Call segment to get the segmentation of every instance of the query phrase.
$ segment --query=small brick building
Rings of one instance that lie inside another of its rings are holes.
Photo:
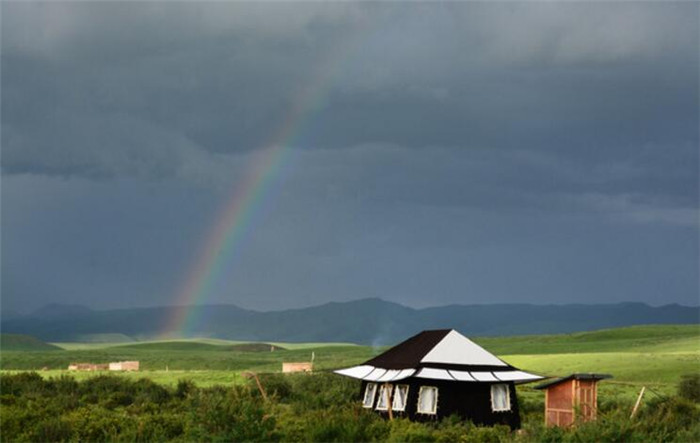
[[[313,366],[313,362],[283,362],[282,371],[283,373],[302,372],[312,372]]]
[[[67,370],[74,371],[100,371],[109,369],[109,365],[107,364],[80,363],[70,363]]]
[[[139,361],[123,361],[119,362],[113,362],[109,363],[109,371],[138,371],[140,365]]]
[[[613,378],[608,374],[577,373],[564,377],[555,379],[536,386],[535,389],[545,389],[545,425],[566,427],[578,422],[583,422],[595,420],[597,415],[597,382],[603,379]]]

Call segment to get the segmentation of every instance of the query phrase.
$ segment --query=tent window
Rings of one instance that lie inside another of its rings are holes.
[[[397,411],[405,411],[409,386],[407,385],[396,385],[394,392],[393,400],[392,405],[392,410]]]
[[[436,414],[437,406],[437,401],[438,391],[437,387],[427,386],[421,386],[419,392],[417,411],[418,413],[431,414]]]
[[[380,386],[379,395],[376,408],[378,410],[388,410],[389,399],[391,392],[392,385],[384,384]]]
[[[374,401],[376,390],[377,385],[374,383],[367,383],[364,396],[363,403],[363,408],[372,408]]]
[[[491,386],[491,403],[493,412],[504,411],[510,411],[511,409],[510,403],[509,388],[507,384],[495,384]]]

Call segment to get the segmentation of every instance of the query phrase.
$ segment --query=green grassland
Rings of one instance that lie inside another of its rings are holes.
[[[530,384],[518,385],[518,400],[523,421],[522,432],[512,433],[506,428],[478,428],[460,421],[425,425],[396,419],[391,424],[359,406],[359,382],[327,373],[333,369],[360,363],[387,349],[341,343],[250,343],[211,339],[108,343],[61,343],[52,350],[37,350],[38,340],[30,346],[0,349],[1,421],[7,441],[137,441],[251,440],[256,441],[498,441],[530,442],[537,441],[700,441],[700,406],[678,397],[678,387],[683,375],[700,373],[700,328],[696,325],[678,326],[644,326],[571,334],[488,338],[471,338],[512,365],[547,376],[559,376],[577,372],[611,373],[615,378],[599,383],[599,421],[567,431],[543,427],[544,394]],[[142,369],[137,372],[82,372],[65,370],[70,362],[104,363],[121,360],[140,360]],[[300,374],[281,376],[282,362],[310,360],[313,354],[316,376]],[[642,385],[648,390],[637,420],[630,420],[629,415]],[[263,402],[248,372],[258,373],[272,401]]]
[[[122,375],[126,377],[148,377],[157,382],[172,385],[184,377],[204,386],[216,384],[237,384],[242,382],[241,372],[272,373],[281,371],[282,362],[299,361],[310,361],[313,353],[315,370],[325,371],[360,363],[384,351],[386,347],[375,348],[344,343],[250,343],[212,339],[171,340],[117,343],[57,343],[41,350],[42,342],[22,340],[33,345],[18,349],[16,345],[5,347],[4,343],[18,343],[18,339],[11,336],[9,342],[3,334],[3,345],[0,356],[0,367],[3,371],[40,370],[46,376],[64,375],[70,362],[106,363],[111,361],[136,360],[141,361],[141,371]],[[645,384],[663,389],[676,383],[683,374],[700,372],[700,325],[655,325],[622,328],[569,334],[483,338],[477,337],[473,340],[514,366],[546,376],[560,376],[575,372],[598,372],[614,374],[614,383],[635,386]],[[79,378],[86,378],[95,374],[87,372],[69,372]]]
[[[139,342],[127,337],[124,341],[98,342],[55,342],[50,344],[54,345],[66,350],[80,350],[101,349],[109,347],[119,347],[135,345],[157,345],[162,344],[167,347],[169,343],[181,344],[187,347],[186,343],[193,343],[215,345],[234,347],[238,345],[247,345],[252,343],[245,341],[241,341],[210,338],[173,339],[161,340],[151,340]],[[348,346],[356,346],[351,343],[345,343],[321,342],[315,343],[311,342],[299,343],[275,342],[253,343],[255,344],[263,344],[282,349],[292,350],[307,349],[321,347]]]
[[[653,325],[637,326],[567,334],[515,336],[511,337],[475,338],[475,341],[496,355],[531,354],[591,353],[614,352],[691,352],[700,350],[700,324],[695,325]]]
[[[20,334],[0,334],[0,351],[57,351],[62,349],[60,347],[46,343],[34,337]]]

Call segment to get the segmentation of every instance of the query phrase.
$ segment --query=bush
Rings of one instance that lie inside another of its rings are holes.
[[[135,428],[135,421],[123,413],[116,413],[99,406],[83,406],[66,415],[65,419],[70,425],[72,429],[71,440],[87,441],[94,442],[103,442],[116,440],[121,433],[129,432],[131,428]]]
[[[427,425],[410,421],[404,418],[396,419],[391,422],[391,429],[387,441],[392,442],[433,442],[435,439],[431,430]]]
[[[471,421],[466,421],[455,415],[442,420],[437,426],[434,436],[437,442],[463,442],[486,443],[498,442],[510,440],[511,432],[510,427],[505,425],[483,426],[475,426]]]
[[[196,385],[190,380],[179,380],[175,392],[175,397],[181,400],[186,398],[192,394],[196,389]]]
[[[55,442],[68,441],[70,438],[72,433],[72,429],[69,423],[62,418],[54,417],[48,417],[32,427],[27,436],[30,441],[49,442]]]
[[[540,442],[622,441],[626,442],[667,441],[700,441],[700,405],[684,397],[653,398],[646,401],[634,421],[629,418],[631,404],[620,401],[607,403],[606,409],[599,409],[599,420],[564,429],[544,427],[540,411],[535,411],[538,398],[529,394],[530,407],[523,418],[524,429],[514,433],[506,426],[481,427],[454,416],[440,421],[419,424],[400,417],[390,421],[369,410],[362,408],[359,399],[359,383],[329,374],[265,376],[262,380],[271,400],[263,400],[254,383],[244,386],[199,388],[189,381],[180,381],[173,390],[146,379],[134,381],[116,376],[99,376],[80,382],[68,377],[43,381],[38,374],[24,373],[16,375],[0,375],[0,386],[3,390],[0,396],[0,427],[3,441],[98,441],[102,442],[163,441],[333,441]]]
[[[200,390],[198,395],[190,399],[186,408],[190,410],[189,420],[190,424],[185,437],[189,440],[204,441],[269,441],[273,439],[274,435],[275,422],[274,418],[266,414],[261,399],[253,396],[247,387],[236,386],[230,389],[217,387]]]
[[[293,391],[291,378],[296,376],[290,376],[283,374],[267,374],[259,376],[259,378],[262,386],[265,391],[267,396],[281,402],[287,402],[291,399]],[[258,390],[255,380],[251,379],[249,382],[249,386],[254,390]],[[308,376],[306,373],[302,376]]]
[[[678,395],[681,397],[694,402],[700,402],[700,374],[688,374],[683,376],[679,384],[678,391]]]

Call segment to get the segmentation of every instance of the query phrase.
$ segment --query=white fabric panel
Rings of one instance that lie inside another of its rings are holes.
[[[455,330],[451,330],[437,345],[422,358],[421,362],[426,363],[460,364],[463,365],[484,365],[507,366],[508,365]]]
[[[415,369],[402,369],[404,370],[400,370],[398,375],[391,380],[396,380],[396,381],[405,379],[412,376],[416,371]]]
[[[388,410],[389,398],[391,394],[391,385],[380,385],[379,394],[376,407],[377,410]]]
[[[532,374],[522,371],[506,371],[502,372],[494,372],[493,374],[499,379],[503,381],[531,381],[543,379],[544,377]]]
[[[392,405],[392,410],[397,411],[405,411],[408,395],[409,385],[397,385],[394,389],[394,393]]]
[[[436,387],[425,386],[421,386],[419,392],[419,396],[417,408],[418,413],[432,414],[436,413],[438,391]]]
[[[476,381],[471,375],[469,372],[465,371],[449,370],[449,372],[456,380],[463,381]]]
[[[335,370],[334,373],[359,379],[363,379],[376,368],[372,366],[368,365],[362,365],[343,369]]]
[[[426,368],[422,368],[418,374],[416,374],[416,378],[432,379],[443,380],[454,380],[450,375],[447,370],[442,369]]]
[[[374,404],[374,400],[376,392],[377,385],[374,383],[367,383],[364,396],[363,403],[363,408],[372,408]]]
[[[411,376],[415,373],[416,369],[387,370],[369,365],[362,365],[333,371],[334,373],[359,379],[370,381],[385,382],[402,380]]]
[[[471,375],[478,381],[500,381],[490,372],[471,372]]]
[[[384,375],[387,371],[387,370],[379,368],[375,368],[372,372],[363,377],[363,380],[372,381],[376,381]]]
[[[388,371],[376,380],[379,382],[387,382],[395,379],[395,377],[399,375],[401,371],[402,370],[386,370]]]
[[[507,384],[496,384],[491,386],[491,401],[492,411],[496,412],[503,411],[508,411],[511,409],[510,402],[509,389]]]

